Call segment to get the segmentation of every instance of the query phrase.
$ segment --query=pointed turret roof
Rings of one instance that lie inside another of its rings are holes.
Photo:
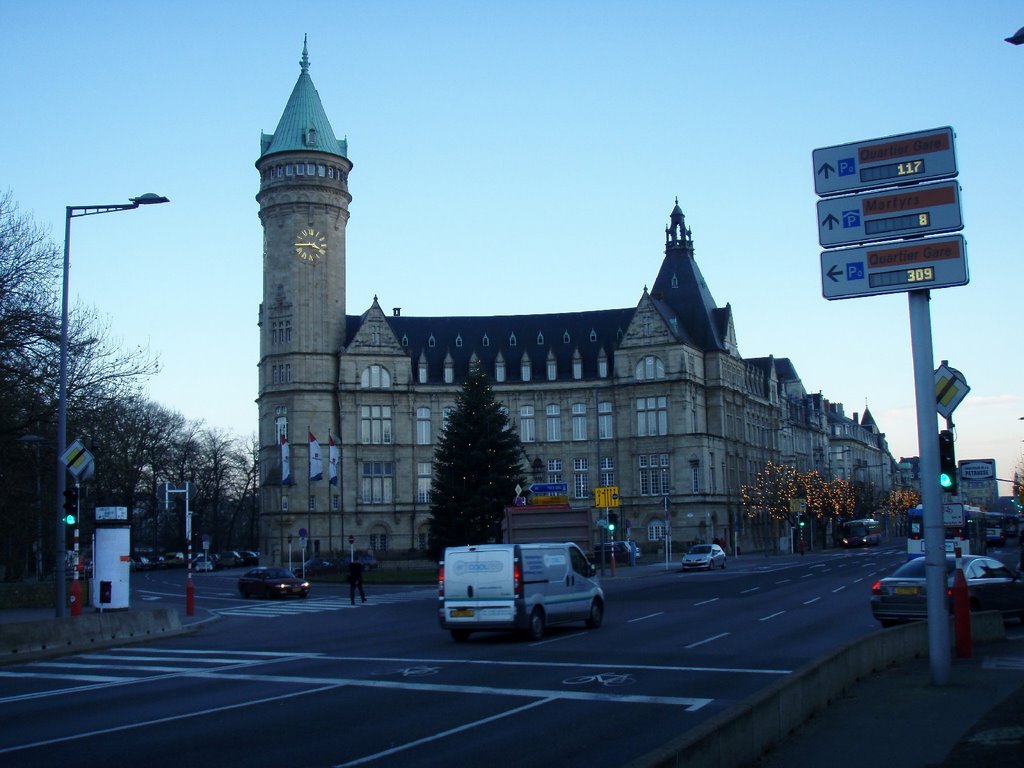
[[[316,89],[308,73],[309,63],[307,43],[305,38],[300,63],[300,73],[274,134],[262,134],[261,159],[274,153],[300,151],[316,151],[346,157],[347,141],[337,139],[331,126]]]
[[[677,327],[686,331],[686,335],[680,337],[692,342],[705,351],[725,350],[730,312],[730,308],[721,309],[717,307],[708,287],[694,259],[694,249],[691,232],[685,225],[685,219],[676,199],[676,203],[670,215],[670,224],[666,229],[665,257],[651,292],[651,296],[665,316],[677,318]]]

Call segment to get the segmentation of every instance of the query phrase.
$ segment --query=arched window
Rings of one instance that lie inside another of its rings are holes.
[[[364,369],[361,376],[361,388],[383,389],[391,387],[391,379],[389,371],[385,368],[377,364],[373,364]]]
[[[665,370],[663,361],[659,358],[655,356],[647,356],[638,361],[635,371],[635,378],[638,380],[656,380],[665,378]]]

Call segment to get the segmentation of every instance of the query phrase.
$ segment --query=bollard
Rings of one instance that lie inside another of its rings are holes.
[[[955,547],[955,567],[952,591],[954,614],[956,649],[957,658],[972,658],[971,620],[969,594],[966,580],[962,568],[962,556],[960,547]]]

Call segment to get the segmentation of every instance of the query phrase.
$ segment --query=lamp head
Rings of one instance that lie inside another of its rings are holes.
[[[155,193],[147,193],[138,197],[129,199],[136,205],[143,205],[165,203],[169,202],[169,199],[163,196],[156,195]]]

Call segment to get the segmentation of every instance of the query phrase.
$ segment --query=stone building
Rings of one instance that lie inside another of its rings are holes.
[[[260,308],[259,415],[262,551],[278,562],[305,537],[309,552],[334,552],[352,547],[399,554],[426,547],[431,467],[436,440],[472,363],[484,366],[525,447],[524,465],[532,482],[565,483],[570,505],[591,507],[596,486],[619,487],[621,530],[650,552],[660,552],[667,532],[676,546],[700,538],[756,547],[741,507],[741,489],[769,460],[789,462],[802,469],[831,467],[835,438],[861,439],[877,457],[870,465],[892,462],[884,443],[862,419],[857,435],[837,434],[827,402],[806,392],[788,358],[742,358],[731,308],[717,306],[696,262],[693,237],[677,201],[668,218],[661,269],[633,307],[553,314],[423,317],[383,310],[376,296],[362,314],[346,314],[345,278],[350,162],[345,141],[337,139],[309,74],[309,59],[304,45],[298,79],[274,133],[262,136],[257,200],[264,233],[263,298]]]

